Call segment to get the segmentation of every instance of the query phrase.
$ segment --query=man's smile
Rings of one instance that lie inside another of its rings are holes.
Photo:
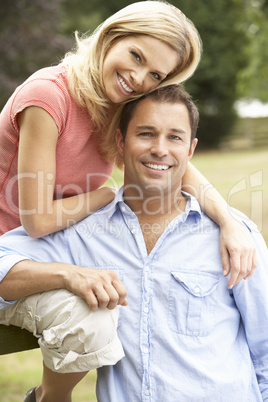
[[[166,165],[157,164],[151,163],[143,163],[144,165],[145,166],[151,169],[160,171],[165,170],[171,169],[169,168],[172,166]]]

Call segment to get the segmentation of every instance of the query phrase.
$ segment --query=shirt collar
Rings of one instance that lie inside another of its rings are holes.
[[[186,192],[182,191],[183,195],[186,197],[187,201],[186,207],[184,212],[183,213],[184,217],[183,222],[184,220],[185,222],[189,215],[195,215],[196,219],[200,219],[202,216],[202,212],[199,204],[196,198],[190,194]],[[133,213],[129,207],[125,204],[124,199],[124,186],[122,186],[118,191],[115,197],[115,198],[109,206],[109,211],[108,213],[110,218],[114,215],[118,208],[124,213],[129,212],[129,213]]]
[[[202,213],[201,208],[196,198],[190,194],[184,191],[182,191],[182,194],[186,197],[187,201],[185,212],[187,215],[188,216],[190,214],[196,214],[196,217],[202,218]]]

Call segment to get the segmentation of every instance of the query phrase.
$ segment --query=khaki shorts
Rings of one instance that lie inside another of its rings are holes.
[[[66,290],[54,290],[37,294],[21,299],[8,310],[0,310],[0,323],[7,325],[11,324],[26,329],[31,332],[37,337],[42,352],[45,365],[51,370],[61,373],[76,372],[83,372],[107,365],[114,365],[125,355],[120,341],[117,335],[117,327],[119,311],[118,308],[112,310],[102,309],[92,312],[85,301],[81,298]]]

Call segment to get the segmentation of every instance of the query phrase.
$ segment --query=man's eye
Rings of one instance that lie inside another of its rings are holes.
[[[140,58],[139,54],[134,51],[131,51],[132,56],[138,61],[141,61],[141,56]]]
[[[176,140],[177,141],[181,140],[181,137],[174,135],[170,136],[171,141],[172,140]]]
[[[143,132],[138,135],[145,137],[150,137],[152,134],[149,132]]]

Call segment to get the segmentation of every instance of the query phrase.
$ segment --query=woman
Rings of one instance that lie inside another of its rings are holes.
[[[22,224],[31,237],[40,237],[71,225],[110,202],[114,196],[113,189],[101,188],[111,174],[116,157],[115,144],[106,133],[109,127],[113,128],[120,109],[119,105],[160,86],[183,82],[193,74],[200,60],[201,42],[196,27],[176,8],[162,1],[146,1],[132,4],[107,19],[91,36],[80,39],[76,36],[77,50],[66,55],[61,64],[37,72],[18,88],[8,101],[0,116],[0,150],[1,154],[0,171],[1,180],[0,197],[0,234]],[[232,273],[229,284],[233,285],[246,276],[256,266],[254,250],[243,228],[230,217],[226,204],[214,188],[202,193],[199,189],[207,187],[207,182],[190,164],[184,179],[186,190],[197,189],[195,193],[205,212],[221,226],[222,239],[221,246],[224,272],[227,276],[232,258]]]

